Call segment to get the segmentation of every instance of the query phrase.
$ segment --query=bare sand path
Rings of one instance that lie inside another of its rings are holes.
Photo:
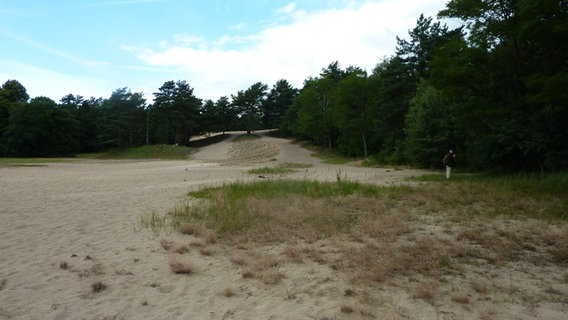
[[[166,258],[159,245],[159,238],[140,226],[140,217],[153,211],[163,214],[173,207],[189,190],[203,186],[257,178],[245,172],[250,167],[272,165],[284,162],[310,163],[315,165],[298,174],[298,178],[336,179],[338,174],[346,178],[365,182],[390,183],[419,172],[411,170],[400,171],[325,165],[310,156],[310,152],[282,139],[266,137],[257,141],[262,143],[247,151],[228,140],[203,148],[186,161],[113,161],[73,160],[68,162],[50,163],[45,166],[0,168],[0,319],[308,319],[321,318],[327,306],[318,297],[302,305],[301,300],[287,301],[282,293],[272,294],[265,286],[245,285],[226,259],[220,256],[205,260],[194,254],[199,272],[189,278],[172,277]],[[229,300],[219,296],[218,291],[232,283],[240,298]],[[304,280],[306,287],[328,279],[332,275],[313,271],[312,277]],[[93,286],[100,282],[107,288],[101,292],[94,292]],[[295,270],[300,280],[305,270]]]

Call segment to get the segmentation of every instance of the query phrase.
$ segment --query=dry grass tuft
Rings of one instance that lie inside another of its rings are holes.
[[[195,272],[195,267],[192,262],[187,261],[183,261],[177,257],[171,257],[169,261],[170,270],[174,273],[177,274],[190,274]]]
[[[183,234],[189,235],[202,236],[206,229],[202,224],[197,223],[193,223],[185,222],[187,223],[182,223],[179,228],[179,232]]]
[[[289,258],[289,260],[295,263],[302,263],[303,261],[302,255],[300,250],[296,247],[289,245],[284,248],[283,253],[285,256]]]
[[[104,270],[102,264],[100,263],[95,263],[88,268],[78,269],[73,271],[78,273],[79,276],[82,277],[96,276],[104,274]]]
[[[286,277],[284,273],[278,270],[272,269],[268,269],[270,270],[264,270],[256,273],[255,278],[257,278],[263,283],[268,285],[272,285],[280,283],[283,278]]]
[[[91,285],[92,292],[97,293],[102,291],[106,289],[107,287],[106,285],[99,281],[92,284]]]
[[[490,320],[495,318],[496,312],[493,308],[487,307],[485,307],[478,311],[477,318],[479,320]]]
[[[245,266],[249,264],[250,263],[250,259],[249,257],[242,254],[238,254],[230,257],[229,260],[234,264],[240,266]]]
[[[255,275],[253,271],[249,270],[245,270],[244,272],[243,270],[242,277],[246,279],[253,278],[255,277]]]
[[[372,311],[363,309],[364,310],[360,310],[360,315],[364,318],[374,319],[375,317],[374,313]]]
[[[340,309],[342,313],[350,314],[354,312],[354,311],[353,307],[346,305],[341,305]]]
[[[211,247],[202,247],[199,252],[200,252],[201,255],[205,256],[209,256],[213,255],[214,251]]]
[[[173,245],[173,242],[168,240],[162,239],[161,238],[160,243],[161,246],[164,250],[169,251]]]
[[[459,294],[451,297],[451,300],[454,302],[461,304],[469,304],[470,302],[470,296],[465,294]]]
[[[479,294],[487,294],[489,291],[489,286],[486,282],[482,281],[476,281],[471,283],[471,286],[474,291]]]
[[[412,229],[409,222],[411,221],[409,214],[390,213],[385,215],[375,216],[365,219],[361,223],[361,227],[366,234],[372,238],[381,240],[382,241],[394,241],[399,236],[410,232]]]
[[[414,289],[412,293],[412,298],[417,299],[421,299],[427,302],[433,306],[435,298],[439,284],[437,281],[428,281],[423,283],[418,284]]]
[[[186,245],[177,243],[171,247],[169,251],[175,253],[179,254],[183,254],[189,252],[189,247]]]
[[[353,297],[355,295],[355,291],[352,289],[345,289],[344,292],[344,296],[349,297]]]
[[[231,288],[226,288],[220,292],[220,295],[226,297],[233,297],[235,294],[234,290]]]
[[[189,247],[186,245],[167,240],[163,239],[160,242],[161,247],[169,252],[181,254],[187,253],[189,251]]]
[[[277,269],[280,263],[280,260],[274,256],[270,255],[263,255],[257,252],[247,252],[246,254],[242,253],[233,255],[228,259],[235,265],[245,268],[242,274],[242,278],[254,278],[259,280],[265,284],[278,284],[285,276],[285,274]]]
[[[206,244],[213,244],[217,243],[217,234],[214,230],[208,229],[206,229],[202,236]]]
[[[329,262],[324,253],[320,248],[316,248],[315,246],[309,246],[311,247],[304,248],[303,251],[306,255],[309,258],[313,261],[323,265],[327,264]]]

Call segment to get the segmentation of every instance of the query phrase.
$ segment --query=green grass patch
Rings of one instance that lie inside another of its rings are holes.
[[[360,218],[384,212],[392,212],[398,215],[411,212],[429,215],[449,215],[453,221],[467,221],[477,218],[513,217],[517,219],[558,220],[568,220],[568,204],[566,192],[561,193],[563,178],[538,178],[538,183],[527,177],[503,177],[499,178],[470,175],[453,178],[449,181],[432,175],[417,178],[413,180],[425,182],[416,186],[375,186],[344,180],[339,175],[336,182],[282,179],[230,184],[191,192],[188,196],[201,205],[185,205],[177,208],[171,215],[174,227],[185,222],[200,222],[221,234],[236,235],[253,238],[260,234],[277,241],[282,234],[301,233],[300,237],[305,238],[306,228],[316,233],[318,237],[340,232],[346,227],[357,224]],[[542,192],[534,193],[534,187],[526,188],[529,181],[539,184],[542,189],[552,191],[544,196]],[[291,223],[295,224],[283,231],[277,225],[285,226]]]
[[[262,241],[280,241],[292,236],[311,241],[345,232],[359,220],[354,210],[347,209],[353,203],[361,203],[360,198],[377,199],[380,193],[389,193],[391,199],[400,194],[399,189],[405,189],[409,187],[380,187],[339,179],[335,182],[325,182],[302,180],[271,180],[248,183],[234,183],[212,188],[207,188],[188,194],[194,205],[179,206],[167,216],[171,218],[170,225],[175,228],[185,223],[200,223],[214,230],[223,237],[238,237],[246,240],[255,239]]]
[[[157,236],[163,230],[167,227],[167,222],[166,217],[163,216],[154,211],[153,211],[148,215],[144,215],[140,217],[140,225],[143,227],[152,230]]]
[[[312,198],[320,198],[351,195],[356,193],[368,196],[376,195],[382,191],[402,188],[406,189],[409,187],[391,187],[385,188],[377,186],[362,184],[350,181],[324,182],[308,180],[268,180],[249,183],[235,183],[229,184],[219,187],[204,189],[190,193],[189,196],[196,198],[211,199],[220,194],[232,201],[248,197],[271,198],[285,198],[291,196],[300,196]]]
[[[339,165],[348,163],[356,159],[354,158],[344,156],[335,151],[330,150],[328,149],[320,148],[316,148],[316,153],[315,153],[311,155],[315,157],[321,159],[323,163],[330,164],[335,164]]]
[[[277,166],[271,167],[264,167],[253,169],[246,171],[250,174],[261,175],[281,175],[296,172],[302,169],[306,169],[312,167],[312,164],[292,163],[285,163]]]
[[[191,149],[185,146],[165,145],[148,145],[146,146],[134,147],[113,149],[105,152],[79,155],[80,158],[112,159],[151,159],[174,160],[182,160],[187,159]]]
[[[327,148],[319,146],[315,146],[311,144],[307,143],[300,143],[303,147],[315,152],[311,155],[314,157],[322,160],[322,163],[331,164],[345,164],[350,162],[356,160],[356,158],[348,157],[343,155],[335,150],[331,150]]]
[[[34,167],[45,166],[49,163],[60,162],[67,162],[72,161],[68,158],[0,158],[0,167]]]
[[[337,156],[333,157],[331,156],[327,156],[322,158],[323,159],[322,163],[329,164],[334,164],[339,165],[346,164],[354,160],[353,158],[350,158],[342,156]]]
[[[486,204],[481,209],[473,212],[494,215],[504,215],[551,219],[568,219],[568,171],[548,174],[532,173],[505,174],[501,175],[489,174],[455,174],[448,181],[443,174],[432,174],[411,178],[411,180],[425,183],[425,188],[440,190],[446,190],[447,194],[453,196],[456,204],[465,203],[473,203]]]

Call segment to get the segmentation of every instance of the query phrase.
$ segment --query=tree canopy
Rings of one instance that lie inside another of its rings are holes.
[[[441,157],[451,148],[456,149],[458,165],[483,170],[566,170],[568,166],[568,132],[565,128],[568,116],[568,0],[451,0],[438,15],[439,19],[450,18],[462,24],[454,30],[433,17],[420,16],[406,37],[396,37],[397,45],[395,53],[387,57],[377,57],[377,65],[370,71],[354,66],[342,67],[338,61],[332,62],[315,77],[308,77],[298,90],[283,78],[271,86],[258,81],[245,89],[215,101],[196,98],[191,86],[183,80],[165,82],[154,94],[154,101],[149,105],[143,94],[126,88],[115,89],[108,99],[67,95],[58,103],[44,97],[30,99],[24,86],[16,80],[7,80],[0,88],[0,156],[63,156],[112,148],[162,143],[187,145],[193,136],[205,133],[238,130],[279,129],[281,134],[300,139],[352,156],[371,158],[380,163],[405,164],[428,168],[441,167]]]

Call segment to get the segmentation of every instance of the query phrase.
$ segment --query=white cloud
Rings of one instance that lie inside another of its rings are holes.
[[[179,34],[174,36],[174,40],[179,43],[184,45],[189,46],[196,44],[201,44],[205,41],[204,40],[203,38],[197,35],[181,34]]]
[[[386,0],[382,1],[353,2],[342,8],[309,13],[297,9],[293,2],[277,11],[291,15],[291,21],[285,24],[270,26],[257,34],[233,37],[226,36],[211,42],[210,46],[199,45],[193,47],[181,42],[171,45],[163,42],[159,48],[144,48],[135,51],[136,56],[149,67],[159,67],[177,68],[191,86],[195,88],[196,95],[201,98],[209,98],[215,100],[223,95],[235,94],[239,90],[245,90],[253,83],[259,81],[271,85],[280,79],[286,79],[298,88],[310,76],[316,76],[330,63],[337,60],[343,68],[352,65],[370,70],[386,56],[394,54],[396,43],[396,36],[406,37],[410,29],[414,28],[419,15],[433,16],[444,7],[444,1],[418,0],[411,1]]]
[[[230,26],[229,27],[230,30],[238,30],[236,31],[243,30],[245,28],[246,24],[243,22],[241,22],[241,23]]]
[[[294,11],[294,10],[296,7],[296,3],[293,2],[283,7],[277,9],[277,13],[285,14],[289,14]]]

